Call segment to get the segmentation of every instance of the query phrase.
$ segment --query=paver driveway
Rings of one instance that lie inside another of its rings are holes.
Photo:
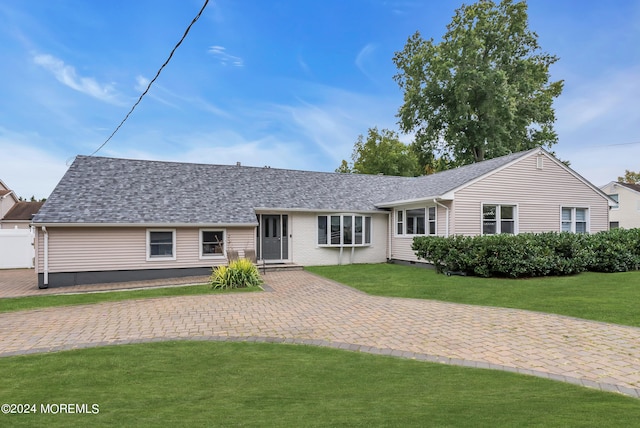
[[[456,304],[422,300],[371,296],[303,271],[266,273],[269,292],[258,293],[171,297],[76,306],[69,308],[50,308],[0,314],[0,356],[4,356],[114,344],[177,339],[268,341],[302,343],[477,367],[506,370],[545,377],[640,397],[640,329],[527,311]]]

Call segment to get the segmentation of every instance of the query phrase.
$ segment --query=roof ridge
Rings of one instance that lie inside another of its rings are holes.
[[[117,161],[134,162],[157,163],[179,165],[206,166],[207,167],[220,167],[239,168],[261,170],[271,170],[295,172],[305,173],[326,174],[334,176],[359,176],[376,177],[399,178],[405,179],[410,178],[418,178],[416,177],[412,177],[392,175],[378,174],[341,173],[333,171],[319,171],[288,168],[283,168],[267,166],[259,166],[236,164],[209,163],[197,162],[179,161],[148,159],[124,158],[102,156],[97,156],[77,155],[75,159],[79,158],[83,160],[94,158],[95,159],[101,159]]]

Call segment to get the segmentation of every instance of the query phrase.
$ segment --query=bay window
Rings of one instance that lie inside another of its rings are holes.
[[[371,217],[361,215],[341,214],[339,215],[319,215],[317,219],[317,241],[318,245],[327,246],[358,246],[369,245],[371,242]]]

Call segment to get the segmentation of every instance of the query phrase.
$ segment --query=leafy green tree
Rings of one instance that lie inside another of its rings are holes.
[[[640,170],[639,172],[635,172],[630,170],[625,170],[625,175],[617,178],[619,182],[634,184],[640,184]]]
[[[417,157],[411,147],[401,142],[397,133],[393,131],[385,129],[378,131],[377,127],[369,128],[366,140],[363,135],[359,135],[351,156],[352,164],[348,165],[347,160],[343,160],[340,167],[335,172],[365,174],[381,174],[397,176],[414,176],[421,175]]]
[[[539,146],[549,148],[557,142],[557,135],[553,128],[555,113],[551,102],[562,93],[563,81],[550,82],[549,67],[559,59],[555,56],[541,52],[537,40],[537,34],[528,29],[527,4],[523,1],[503,0],[498,4],[490,0],[481,0],[476,3],[463,6],[457,10],[441,42],[435,45],[433,39],[424,40],[418,31],[409,38],[403,50],[396,53],[393,60],[399,72],[394,78],[404,93],[404,102],[398,113],[400,127],[403,132],[414,132],[417,149],[425,152],[427,157],[439,154],[457,165],[463,165]]]
[[[349,165],[346,160],[343,159],[340,166],[335,171],[335,172],[340,173],[351,173],[353,172],[351,167]]]

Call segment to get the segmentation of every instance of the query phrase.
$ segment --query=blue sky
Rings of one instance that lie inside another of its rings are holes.
[[[403,96],[392,76],[397,72],[391,58],[417,29],[426,38],[440,40],[461,1],[377,0],[213,0],[136,111],[98,155],[117,157],[244,165],[331,171],[350,156],[356,138],[370,127],[398,129],[396,114]],[[89,155],[106,140],[132,106],[201,7],[204,0],[3,0],[0,4],[0,164],[0,179],[22,196],[47,197],[67,169],[67,163],[77,154]],[[559,141],[553,150],[582,175],[599,186],[615,179],[627,169],[640,171],[640,1],[536,0],[529,1],[529,27],[537,32],[542,49],[561,58],[551,69],[553,80],[565,79],[565,90],[555,103]]]

